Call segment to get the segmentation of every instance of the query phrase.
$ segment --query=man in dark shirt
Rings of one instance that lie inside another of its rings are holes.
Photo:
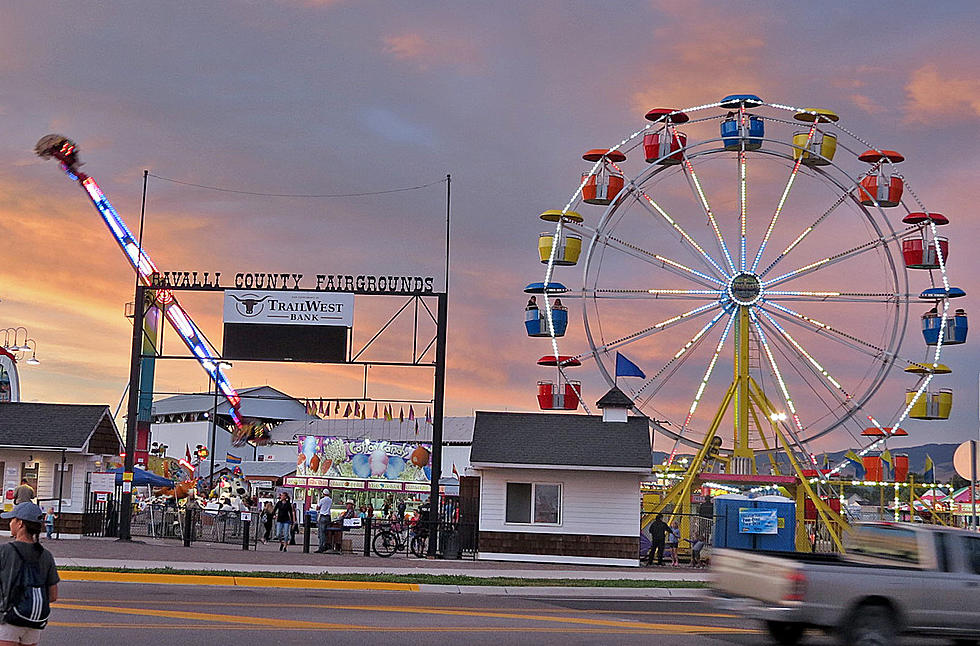
[[[652,565],[655,555],[657,559],[657,565],[663,565],[663,555],[665,544],[665,538],[670,529],[666,522],[664,522],[662,514],[658,514],[649,529],[651,537],[651,547],[647,558],[646,565]]]

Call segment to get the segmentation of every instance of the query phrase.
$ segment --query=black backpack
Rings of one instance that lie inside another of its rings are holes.
[[[13,583],[7,603],[7,607],[3,615],[3,622],[17,626],[38,629],[44,629],[50,616],[50,608],[48,588],[45,577],[41,573],[37,559],[25,559],[16,545],[11,544],[21,563],[20,571]]]

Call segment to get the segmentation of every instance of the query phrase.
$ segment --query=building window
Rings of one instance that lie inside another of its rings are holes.
[[[505,522],[520,524],[561,524],[561,485],[549,483],[507,483],[506,487],[505,516]]]
[[[54,470],[52,498],[59,499],[59,491],[61,500],[69,500],[72,498],[73,472],[73,464],[68,464],[54,463]],[[62,472],[62,466],[64,466],[64,470]]]

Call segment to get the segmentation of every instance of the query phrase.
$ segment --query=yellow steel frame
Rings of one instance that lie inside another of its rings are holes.
[[[690,496],[694,482],[700,476],[712,442],[731,405],[734,410],[734,444],[730,464],[747,466],[750,474],[756,474],[755,453],[749,442],[750,428],[749,422],[750,416],[755,422],[764,446],[768,449],[769,445],[759,420],[769,420],[771,429],[780,449],[786,455],[799,482],[794,492],[797,504],[797,517],[796,546],[799,551],[809,551],[811,547],[804,523],[805,500],[812,500],[820,519],[830,531],[834,545],[843,552],[841,534],[849,527],[845,520],[823,501],[804,476],[801,466],[794,456],[787,438],[775,420],[776,410],[749,372],[749,306],[740,304],[735,323],[735,343],[733,379],[726,392],[705,435],[703,442],[683,479],[671,488],[655,506],[652,513],[645,515],[642,523],[645,527],[656,515],[671,505],[670,523],[681,513],[682,533],[689,532],[687,525],[690,512]],[[777,462],[770,457],[773,466]]]

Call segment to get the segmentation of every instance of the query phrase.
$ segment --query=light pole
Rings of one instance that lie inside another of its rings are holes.
[[[218,361],[215,365],[215,376],[212,380],[213,392],[213,405],[210,416],[210,427],[209,476],[208,485],[209,489],[213,488],[213,479],[216,455],[215,457],[215,452],[218,398],[219,394],[218,383],[222,369],[226,370],[231,368],[232,364],[222,361]]]

